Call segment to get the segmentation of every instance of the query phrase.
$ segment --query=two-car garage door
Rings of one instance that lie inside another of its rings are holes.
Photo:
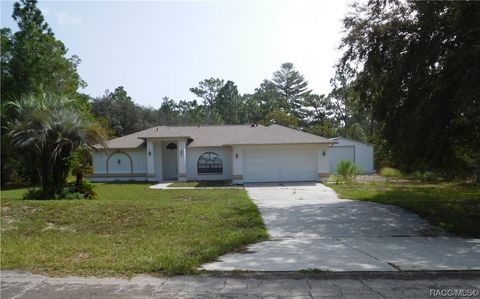
[[[317,150],[295,149],[277,149],[275,150],[245,150],[243,154],[243,169],[245,182],[263,182],[286,181],[314,181],[318,179],[317,164]]]

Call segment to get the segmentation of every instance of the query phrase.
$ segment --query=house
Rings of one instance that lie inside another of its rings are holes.
[[[367,143],[342,137],[335,137],[329,139],[332,141],[336,141],[337,143],[333,145],[330,151],[330,173],[336,173],[336,167],[338,163],[342,160],[348,160],[353,162],[362,168],[363,173],[374,173],[374,149],[372,144]]]
[[[187,180],[231,180],[237,184],[248,182],[301,181],[317,181],[329,178],[329,148],[335,141],[275,124],[270,126],[254,125],[169,126],[160,126],[110,140],[105,148],[97,145],[97,150],[93,156],[94,174],[89,176],[92,181],[132,180],[142,181]]]

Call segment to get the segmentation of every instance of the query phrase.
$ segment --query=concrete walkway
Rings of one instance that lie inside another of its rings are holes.
[[[174,181],[171,181],[167,182],[161,182],[157,184],[155,184],[149,187],[151,189],[172,190],[183,190],[204,189],[243,189],[243,186],[236,185],[228,186],[218,186],[198,187],[186,187],[188,186],[182,187],[169,187],[172,183],[176,183]]]
[[[319,269],[325,271],[388,271],[411,270],[480,270],[480,239],[466,239],[453,236],[438,228],[431,226],[423,219],[398,207],[367,202],[339,199],[333,190],[320,183],[298,183],[296,184],[266,184],[246,185],[245,188],[260,210],[272,240],[248,246],[247,253],[237,253],[224,255],[216,262],[203,265],[204,270],[296,271],[306,269]]]
[[[390,272],[385,274],[373,273],[248,273],[241,274],[217,273],[191,276],[161,277],[156,277],[144,275],[133,277],[132,279],[79,277],[66,277],[60,278],[35,275],[25,272],[1,271],[1,299],[71,298],[257,298],[373,298],[432,298],[431,294],[439,293],[443,291],[458,290],[475,295],[469,297],[478,297],[480,286],[480,272],[471,272],[463,273],[453,272],[433,273],[394,273]]]

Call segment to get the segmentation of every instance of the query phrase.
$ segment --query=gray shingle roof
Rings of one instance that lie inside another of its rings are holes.
[[[333,140],[336,141],[342,139],[347,140],[352,142],[356,142],[366,144],[364,145],[374,146],[374,144],[358,140],[348,138],[340,136],[335,137],[329,138],[329,140]]]
[[[321,137],[297,130],[278,125],[264,126],[260,125],[253,127],[250,125],[214,125],[210,126],[159,126],[121,137],[113,139],[107,142],[108,148],[135,148],[145,146],[145,138],[188,138],[193,140],[188,147],[199,147],[233,145],[250,145],[273,144],[294,144],[298,143],[307,144],[332,144],[337,142]]]
[[[269,126],[255,127],[255,130],[249,134],[236,138],[231,141],[225,143],[225,145],[247,145],[270,144],[299,144],[297,143],[306,144],[332,144],[337,142],[335,142],[319,136],[294,129],[275,124]]]

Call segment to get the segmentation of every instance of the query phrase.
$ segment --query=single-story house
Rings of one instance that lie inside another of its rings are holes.
[[[237,184],[248,182],[301,181],[317,181],[329,178],[329,148],[335,141],[297,130],[274,124],[269,126],[255,125],[160,126],[155,127],[108,141],[105,148],[98,145],[93,157],[94,173],[88,177],[93,181],[134,180],[142,181],[187,180],[231,180]]]
[[[362,168],[363,173],[374,173],[374,148],[372,144],[367,143],[342,137],[335,137],[329,139],[332,141],[336,141],[337,143],[333,145],[330,151],[330,173],[336,173],[336,167],[338,163],[342,160],[348,160],[353,162]]]

